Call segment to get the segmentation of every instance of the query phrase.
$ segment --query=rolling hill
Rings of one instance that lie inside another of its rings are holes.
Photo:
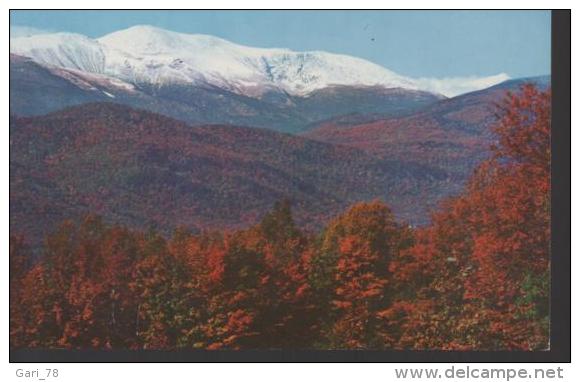
[[[416,224],[426,221],[429,198],[420,197],[448,181],[448,174],[433,167],[410,161],[378,159],[358,149],[333,145],[264,129],[221,125],[191,126],[164,116],[111,103],[95,103],[75,107],[40,117],[11,117],[10,124],[10,228],[12,233],[23,232],[35,242],[59,222],[88,212],[100,214],[112,222],[142,228],[153,226],[166,233],[179,226],[186,226],[195,230],[235,228],[256,222],[276,201],[286,198],[292,202],[297,220],[306,227],[315,228],[355,201],[382,198],[390,203],[399,217]]]
[[[500,110],[498,108],[508,91],[517,92],[522,84],[531,82],[542,88],[549,86],[550,76],[511,80],[486,89],[439,101],[407,116],[386,118],[380,115],[367,114],[363,115],[353,114],[332,119],[320,123],[302,134],[307,138],[337,145],[356,148],[383,159],[393,161],[406,160],[434,167],[449,175],[449,183],[438,195],[451,195],[460,191],[464,183],[477,165],[488,156],[489,148],[494,139],[489,128],[495,121]]]

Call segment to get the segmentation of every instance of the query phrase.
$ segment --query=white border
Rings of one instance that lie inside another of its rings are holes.
[[[22,381],[27,379],[16,377],[15,372],[18,368],[41,368],[48,367],[61,369],[59,381],[174,381],[216,381],[293,382],[297,380],[345,382],[362,381],[395,381],[394,368],[421,365],[371,364],[64,364],[58,365],[8,364],[8,240],[9,236],[8,153],[8,125],[4,122],[2,136],[4,149],[0,151],[3,186],[1,192],[2,202],[0,212],[4,218],[0,234],[3,249],[2,278],[2,292],[0,296],[0,308],[2,312],[0,322],[0,343],[6,344],[0,348],[2,362],[0,380],[9,381]],[[441,7],[445,9],[464,8],[470,9],[551,8],[572,8],[572,52],[573,72],[577,68],[580,36],[578,31],[580,7],[573,8],[579,1],[540,1],[530,0],[523,2],[502,0],[474,1],[412,1],[384,3],[368,0],[347,1],[337,0],[330,2],[307,0],[278,1],[250,0],[239,2],[232,0],[214,0],[204,3],[189,3],[175,0],[130,2],[125,0],[75,1],[71,0],[35,1],[3,0],[0,5],[3,11],[0,17],[0,30],[2,34],[0,41],[0,51],[8,52],[9,8],[23,9],[46,8],[112,9],[135,8],[178,8],[223,9],[244,7],[250,9],[268,8],[277,9],[357,8],[361,9],[382,7],[398,9]],[[580,107],[575,96],[579,87],[578,77],[573,74],[572,137],[572,195],[579,195],[578,169],[580,168],[579,126],[574,111]],[[579,275],[578,262],[574,257],[580,255],[580,225],[578,220],[580,216],[580,207],[573,197],[572,208],[572,275]],[[6,122],[9,112],[8,60],[3,59],[0,74],[2,79],[0,108],[3,118]],[[563,367],[565,379],[559,381],[580,381],[580,365],[576,361],[569,365],[545,364],[546,367]],[[573,276],[572,287],[573,304],[572,309],[572,322],[578,322],[580,286]],[[572,360],[578,361],[575,352],[580,340],[578,331],[572,326]],[[496,367],[539,367],[543,365],[497,364]],[[444,370],[449,365],[425,363],[424,367],[439,367]],[[483,366],[474,363],[473,367]],[[495,365],[485,364],[489,368]],[[421,382],[426,379],[414,379]]]

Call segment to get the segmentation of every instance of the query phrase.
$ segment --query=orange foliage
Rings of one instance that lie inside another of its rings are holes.
[[[548,347],[549,304],[550,182],[550,94],[526,85],[519,94],[509,96],[493,129],[498,139],[491,158],[479,167],[462,194],[443,203],[429,226],[416,230],[396,222],[388,206],[379,201],[358,203],[330,222],[319,236],[308,235],[295,225],[288,201],[278,202],[259,224],[241,231],[193,234],[179,228],[169,241],[155,231],[141,232],[105,224],[95,216],[87,216],[79,225],[66,220],[47,240],[39,260],[34,263],[22,237],[14,236],[10,243],[10,343],[12,347],[146,349],[218,349],[289,348],[497,350],[503,349],[534,350]]]

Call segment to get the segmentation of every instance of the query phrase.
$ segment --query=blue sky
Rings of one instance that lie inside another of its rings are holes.
[[[262,47],[281,47],[296,50],[320,50],[351,55],[367,59],[403,75],[414,77],[430,77],[487,76],[505,72],[513,78],[550,74],[550,11],[545,11],[10,11],[10,26],[25,26],[41,30],[77,32],[92,37],[97,37],[138,24],[146,24],[180,32],[212,34],[240,44]]]

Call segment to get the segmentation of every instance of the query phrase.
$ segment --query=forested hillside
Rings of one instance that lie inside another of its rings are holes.
[[[30,238],[17,234],[10,239],[10,346],[16,348],[184,349],[254,349],[258,348],[508,350],[536,350],[549,348],[550,180],[550,93],[527,84],[518,94],[509,96],[499,111],[500,119],[489,128],[494,137],[491,157],[478,166],[461,194],[445,201],[434,211],[430,225],[416,229],[397,219],[391,211],[398,207],[379,200],[353,203],[317,230],[304,229],[301,219],[293,219],[291,202],[280,200],[251,227],[238,229],[189,231],[190,227],[177,228],[170,236],[156,229],[109,223],[98,217],[98,209],[80,219],[68,220],[66,205],[56,208],[64,221],[46,237],[38,260],[31,256]],[[173,134],[157,135],[148,120],[162,117],[114,107],[95,119],[85,119],[79,130],[77,109],[48,117],[42,126],[33,119],[18,119],[11,124],[11,144],[23,148],[13,166],[26,166],[27,161],[47,164],[17,182],[29,182],[34,189],[50,188],[50,178],[74,173],[78,180],[73,189],[58,189],[62,194],[78,195],[80,186],[97,193],[106,205],[115,194],[100,188],[88,174],[99,168],[109,168],[108,177],[121,176],[137,189],[147,187],[171,168],[177,175],[184,171],[175,152],[213,160],[228,160],[228,155],[236,155],[224,168],[252,161],[237,151],[219,151],[211,143],[231,139],[238,144],[241,138],[222,127],[218,135],[202,134],[205,129],[171,124]],[[290,152],[299,151],[298,157],[341,155],[342,148],[284,136],[287,141],[278,147]],[[184,217],[196,212],[184,207],[181,200],[164,200],[167,189],[155,184],[154,199],[145,199],[157,211],[166,211],[169,204]],[[151,165],[145,173],[121,172],[137,154]],[[27,147],[25,131],[38,133],[37,145]],[[129,151],[124,142],[139,136],[139,151]],[[254,130],[234,130],[235,134],[255,134],[251,142],[262,147]],[[125,131],[114,127],[119,114],[124,114]],[[284,158],[279,148],[267,156]],[[363,152],[353,151],[348,154],[363,158]],[[178,151],[163,151],[167,143]],[[365,176],[349,178],[354,184]],[[172,187],[193,187],[173,182]],[[195,170],[197,161],[186,164]],[[22,215],[28,206],[20,205]]]

